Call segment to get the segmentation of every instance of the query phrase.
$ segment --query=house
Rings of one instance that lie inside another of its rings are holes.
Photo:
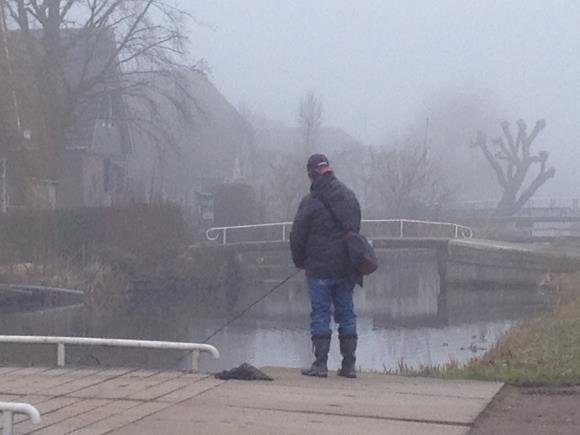
[[[133,118],[146,121],[132,125],[133,149],[128,168],[129,190],[134,198],[141,201],[170,201],[178,204],[195,215],[212,216],[212,212],[206,209],[212,197],[223,183],[246,182],[254,175],[253,160],[252,130],[247,122],[216,88],[204,73],[196,71],[181,69],[167,75],[157,77],[150,87],[156,91],[151,92],[146,103],[141,99],[128,100]]]
[[[112,32],[103,32],[96,35],[81,35],[80,30],[73,29],[61,32],[61,42],[68,47],[64,68],[65,88],[73,89],[81,83],[92,83],[71,109],[68,127],[61,142],[52,147],[46,142],[48,117],[40,111],[38,101],[41,96],[35,79],[33,63],[22,34],[17,31],[1,33],[0,44],[4,48],[0,54],[0,70],[3,74],[0,83],[0,129],[4,131],[5,140],[0,138],[5,165],[6,181],[0,185],[6,187],[7,208],[62,208],[86,206],[107,206],[124,199],[126,166],[131,147],[130,136],[125,114],[125,103],[118,90],[120,86],[119,71],[112,68],[100,78],[105,64],[115,51],[116,43]],[[33,31],[33,37],[40,37],[40,32]]]
[[[59,208],[109,206],[126,201],[126,177],[128,161],[132,147],[129,127],[125,114],[125,103],[121,95],[105,93],[98,99],[84,106],[80,111],[66,138],[66,143],[60,155],[60,172],[57,204]]]
[[[26,73],[29,69],[28,61],[19,49],[14,33],[8,34],[0,22],[0,212],[16,208],[24,208],[43,209],[56,207],[57,174],[54,156],[42,146],[42,138],[44,134],[44,123],[34,104],[35,84],[31,75]]]
[[[44,117],[34,108],[35,86],[29,57],[18,32],[10,32],[13,56],[12,65],[17,68],[21,87],[17,91],[19,104],[26,116],[22,115],[20,123],[30,132],[27,144],[26,163],[21,165],[31,171],[28,177],[29,190],[39,204],[41,198],[49,198],[47,206],[60,208],[106,206],[126,202],[170,201],[209,218],[213,210],[208,210],[217,187],[225,183],[240,182],[252,173],[252,131],[245,120],[215,87],[203,73],[186,69],[143,76],[134,73],[131,78],[147,83],[128,97],[124,90],[128,85],[118,67],[107,68],[109,60],[116,56],[116,41],[112,31],[89,35],[76,28],[61,32],[62,40],[68,47],[64,69],[64,81],[72,90],[81,83],[90,83],[72,112],[63,141],[56,150],[46,150],[42,143]],[[6,87],[6,95],[10,96],[11,81]],[[30,201],[21,205],[30,206]]]
[[[126,181],[127,167],[132,148],[127,105],[122,92],[121,73],[117,65],[107,69],[105,63],[116,56],[116,42],[112,30],[94,36],[90,35],[75,45],[68,56],[65,71],[66,80],[70,83],[75,84],[81,81],[92,82],[92,86],[74,112],[60,152],[59,163],[59,184],[57,202],[58,208],[109,206],[126,201]],[[65,38],[74,38],[78,31],[68,30]]]

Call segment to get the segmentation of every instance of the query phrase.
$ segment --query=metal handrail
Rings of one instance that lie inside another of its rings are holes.
[[[468,238],[468,239],[473,237],[473,231],[470,227],[454,223],[449,222],[429,221],[420,220],[404,219],[371,219],[369,220],[363,220],[362,223],[389,223],[400,222],[401,228],[400,237],[404,238],[404,224],[406,223],[427,225],[436,226],[448,226],[454,228],[454,238]]]
[[[53,344],[57,345],[57,367],[64,367],[66,363],[65,345],[95,346],[110,347],[143,348],[151,349],[192,351],[192,371],[197,373],[199,366],[199,359],[203,351],[211,354],[217,360],[220,356],[219,351],[213,345],[194,343],[143,340],[101,338],[77,337],[37,336],[28,336],[0,335],[0,343],[23,344]]]
[[[206,238],[210,241],[214,241],[218,240],[221,234],[223,235],[222,240],[223,244],[227,244],[227,232],[228,230],[261,228],[276,227],[280,226],[282,231],[282,237],[281,241],[286,241],[287,232],[286,229],[287,226],[292,226],[293,222],[281,222],[275,223],[257,224],[236,226],[216,227],[209,228],[206,232]],[[210,234],[215,233],[215,236]]]
[[[360,224],[373,223],[396,223],[399,227],[399,238],[405,238],[405,224],[419,224],[437,226],[448,226],[453,228],[453,238],[458,239],[460,238],[469,239],[473,237],[473,230],[469,227],[453,223],[405,219],[370,219],[368,220],[362,220]],[[244,229],[251,229],[270,228],[281,227],[281,235],[280,239],[270,241],[287,241],[289,233],[286,228],[292,226],[293,222],[280,222],[274,223],[234,226],[216,227],[209,228],[206,232],[206,238],[210,241],[217,241],[221,238],[221,244],[225,245],[228,244],[228,231]]]
[[[35,291],[42,292],[49,292],[83,296],[85,294],[82,290],[59,288],[35,285],[17,284],[0,283],[0,290],[6,290],[18,292],[22,291],[25,292]]]
[[[0,411],[3,415],[3,435],[13,435],[13,418],[14,414],[23,414],[28,416],[33,424],[40,424],[41,418],[39,411],[34,406],[25,403],[7,402],[0,402]]]

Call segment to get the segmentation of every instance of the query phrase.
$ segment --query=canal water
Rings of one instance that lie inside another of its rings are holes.
[[[441,317],[438,274],[427,252],[423,258],[395,258],[391,263],[397,266],[386,269],[378,280],[354,291],[358,316],[359,345],[357,368],[375,371],[395,370],[402,366],[441,365],[451,361],[464,362],[485,352],[514,324],[527,316],[545,308],[543,296],[535,289],[469,288],[447,288],[445,316]],[[272,287],[270,282],[245,282],[238,285],[234,300],[228,302],[229,309],[207,306],[194,297],[194,290],[187,294],[144,294],[131,299],[126,309],[115,315],[88,313],[88,308],[81,306],[64,307],[26,313],[4,314],[0,317],[0,334],[73,335],[202,342],[235,314]],[[245,362],[258,366],[306,367],[312,359],[308,327],[309,303],[302,276],[286,284],[241,318],[224,329],[209,342],[220,350],[222,357],[217,361],[204,354],[200,368],[208,373],[231,368]],[[68,362],[79,365],[136,365],[150,368],[171,369],[188,367],[188,357],[178,352],[137,350],[72,348],[67,354]],[[56,352],[52,346],[39,347],[2,345],[0,349],[0,362],[37,365],[54,364]],[[334,334],[329,361],[330,368],[336,368],[340,361],[337,338]]]
[[[468,324],[439,327],[393,328],[375,327],[371,318],[359,318],[359,342],[357,367],[363,370],[379,371],[396,370],[402,365],[409,367],[418,367],[422,365],[439,365],[452,361],[464,362],[484,352],[510,328],[514,321],[479,322]],[[259,367],[266,366],[307,367],[312,361],[312,357],[308,332],[304,325],[288,325],[280,326],[263,322],[258,322],[251,324],[247,323],[228,328],[211,342],[222,351],[224,357],[218,363],[206,357],[201,364],[205,370],[223,370],[247,361]],[[334,334],[329,357],[329,366],[334,369],[338,368],[340,360],[337,335]],[[196,325],[195,331],[210,332],[212,328],[207,325]]]

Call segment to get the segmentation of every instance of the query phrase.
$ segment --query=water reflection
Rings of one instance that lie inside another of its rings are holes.
[[[396,369],[401,362],[410,367],[417,367],[421,365],[439,365],[451,361],[465,362],[474,357],[483,353],[508,330],[513,321],[483,322],[442,327],[399,328],[395,329],[375,328],[371,318],[359,318],[359,345],[357,366],[364,370],[375,370]],[[217,362],[205,357],[202,362],[202,369],[209,371],[227,369],[246,361],[257,366],[307,367],[312,361],[307,328],[301,327],[280,327],[245,323],[227,329],[211,342],[222,350],[223,358]],[[340,361],[337,338],[334,334],[329,357],[329,366],[333,369],[337,368]],[[212,332],[208,323],[194,325],[194,340]]]
[[[396,369],[401,361],[411,368],[423,364],[442,364],[452,360],[464,362],[488,349],[515,321],[507,320],[457,324],[438,327],[382,327],[372,317],[360,316],[358,322],[360,339],[357,365],[364,370]],[[82,307],[72,308],[68,311],[58,310],[3,318],[0,323],[1,333],[44,335],[81,335],[188,341],[202,341],[227,321],[227,317],[199,318],[190,314],[196,309],[183,303],[173,304],[167,302],[135,306],[131,313],[112,322],[87,324]],[[208,356],[202,357],[201,370],[212,372],[227,369],[246,361],[257,366],[270,365],[292,367],[306,367],[312,360],[307,317],[286,318],[279,321],[253,316],[241,319],[225,329],[209,342],[221,350],[222,358],[217,361]],[[186,368],[189,360],[178,352],[156,352],[139,350],[71,348],[67,355],[71,364],[134,365],[155,368]],[[54,349],[22,346],[5,346],[0,348],[0,358],[3,362],[44,365],[54,363]],[[331,368],[337,368],[340,359],[337,338],[334,334],[329,363]]]
[[[443,318],[440,314],[440,285],[435,252],[426,250],[382,252],[384,267],[368,281],[364,288],[356,290],[355,301],[360,339],[357,365],[364,370],[396,369],[401,362],[410,367],[443,364],[450,361],[464,362],[484,352],[516,321],[544,307],[538,293],[534,289],[462,288],[448,288]],[[229,319],[261,296],[279,280],[277,267],[256,260],[257,256],[247,255],[244,261],[248,269],[257,264],[253,276],[249,274],[221,295],[215,294],[215,301],[209,304],[199,300],[195,289],[185,294],[151,294],[132,299],[126,311],[115,317],[78,307],[23,314],[4,315],[0,319],[0,333],[9,334],[102,336],[107,337],[202,342]],[[220,349],[222,357],[218,362],[204,355],[201,366],[204,371],[219,371],[247,362],[257,366],[271,365],[293,367],[306,367],[312,360],[308,330],[309,303],[302,276],[285,285],[210,341]],[[156,352],[137,350],[80,349],[73,348],[67,353],[70,363],[77,364],[133,365],[160,368],[186,368],[188,359],[178,352]],[[41,349],[22,346],[0,346],[0,362],[47,364],[54,362],[54,349]],[[336,369],[340,359],[336,334],[331,348],[330,367]],[[264,279],[264,272],[263,267],[271,275]]]

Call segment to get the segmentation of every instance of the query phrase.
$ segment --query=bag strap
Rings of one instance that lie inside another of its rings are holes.
[[[315,198],[317,199],[323,204],[333,220],[341,232],[346,234],[349,232],[345,227],[343,223],[338,217],[327,200],[320,195],[316,195]]]

